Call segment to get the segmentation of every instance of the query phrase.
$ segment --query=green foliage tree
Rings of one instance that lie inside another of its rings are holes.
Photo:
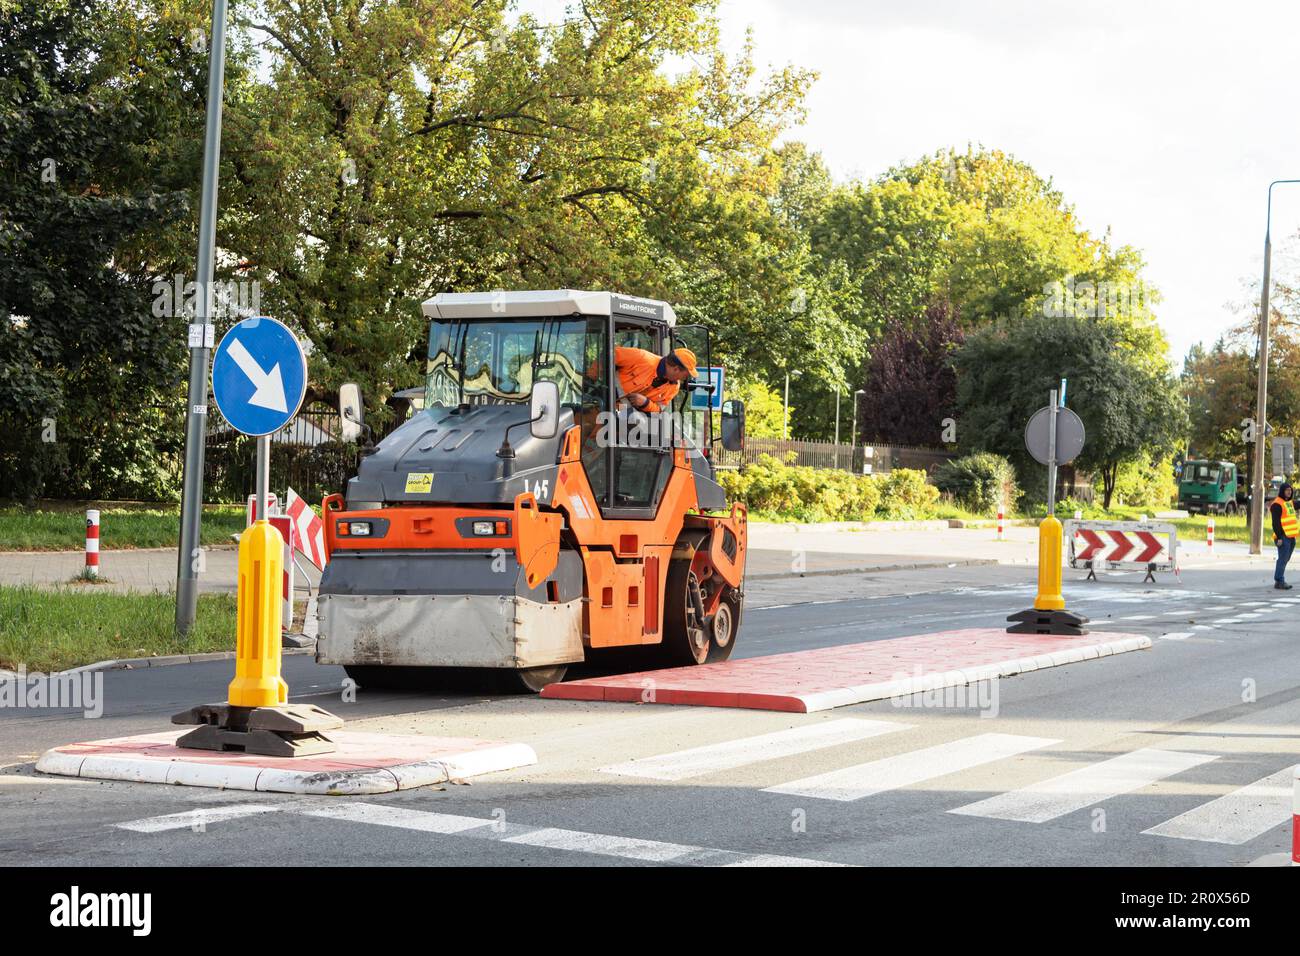
[[[793,222],[777,214],[771,203],[781,178],[773,140],[796,115],[810,75],[790,69],[759,78],[747,53],[730,62],[720,51],[712,3],[693,0],[589,0],[561,24],[542,24],[529,14],[511,18],[506,0],[264,1],[239,22],[239,29],[265,43],[271,73],[230,110],[232,182],[221,237],[265,283],[271,308],[291,318],[314,345],[312,398],[326,398],[344,379],[361,381],[372,404],[393,388],[415,384],[424,345],[418,301],[438,291],[565,286],[611,288],[674,301],[684,321],[702,321],[714,329],[715,347],[735,367],[771,378],[794,347],[815,348],[826,369],[842,365],[846,341],[830,289],[805,279],[812,259]],[[810,307],[773,323],[803,293]],[[698,64],[678,73],[665,68],[668,59]]]
[[[1046,402],[1049,390],[1068,378],[1068,403],[1086,425],[1087,440],[1077,466],[1101,475],[1105,508],[1110,506],[1120,466],[1128,462],[1152,460],[1173,453],[1187,429],[1186,410],[1169,367],[1153,368],[1150,358],[1152,336],[1119,320],[1069,317],[1012,318],[972,333],[955,356],[958,378],[958,425],[964,446],[1005,456],[1017,465],[1023,488],[1041,487],[1041,466],[1034,465],[1023,447],[1023,430],[1028,417]]]
[[[125,497],[165,494],[171,479],[156,447],[166,444],[168,420],[159,386],[174,378],[184,349],[184,325],[151,312],[152,263],[137,252],[146,239],[183,218],[186,195],[160,190],[143,171],[141,156],[160,135],[157,104],[132,84],[117,82],[128,59],[118,43],[135,29],[130,4],[84,0],[2,0],[0,6],[0,376],[0,495],[87,495],[106,487]]]

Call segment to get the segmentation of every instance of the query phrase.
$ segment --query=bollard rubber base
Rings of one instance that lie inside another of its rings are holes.
[[[312,704],[289,704],[270,707],[239,707],[226,704],[203,704],[173,716],[172,723],[182,725],[197,724],[196,729],[178,739],[175,745],[180,748],[227,752],[237,752],[278,757],[312,756],[334,752],[337,745],[323,732],[345,726],[342,719]]]
[[[1084,625],[1090,622],[1087,617],[1064,610],[1040,610],[1033,607],[1008,616],[1007,620],[1018,622],[1006,629],[1008,633],[1071,636],[1081,636],[1089,633]]]

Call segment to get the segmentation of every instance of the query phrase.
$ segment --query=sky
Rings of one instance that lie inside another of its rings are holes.
[[[1300,2],[1241,0],[1232,4],[1180,0],[723,0],[718,7],[725,48],[738,51],[751,30],[759,68],[796,65],[820,74],[806,99],[807,119],[786,137],[802,140],[821,153],[837,180],[874,178],[890,167],[950,146],[982,145],[1009,152],[1052,180],[1089,230],[1143,251],[1147,278],[1164,296],[1156,311],[1177,364],[1196,341],[1208,344],[1244,317],[1235,311],[1259,301],[1268,183],[1275,179],[1300,178],[1300,56]],[[1300,188],[1299,184],[1275,188],[1273,201],[1274,275],[1300,270]],[[563,16],[563,1],[529,0],[523,7],[553,18]]]

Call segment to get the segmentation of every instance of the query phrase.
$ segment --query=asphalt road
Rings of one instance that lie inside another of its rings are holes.
[[[963,698],[875,702],[812,714],[554,701],[464,691],[435,694],[362,691],[351,705],[338,699],[343,672],[298,656],[284,660],[293,698],[316,702],[347,718],[352,729],[525,741],[537,751],[538,764],[453,785],[361,798],[312,798],[44,777],[30,768],[43,749],[68,742],[167,729],[168,714],[220,696],[232,672],[229,661],[104,674],[104,713],[93,721],[65,711],[0,709],[0,862],[9,864],[448,865],[815,862],[866,865],[1237,865],[1282,862],[1290,845],[1291,770],[1300,759],[1300,599],[1271,590],[1269,568],[1193,570],[1143,586],[1140,575],[1111,575],[1087,585],[1067,571],[1069,605],[1092,618],[1094,629],[1150,635],[1152,649],[1006,678]],[[736,656],[753,656],[965,627],[996,626],[1033,599],[1029,568],[985,567],[754,582]],[[778,755],[749,739],[782,731],[823,739]],[[742,741],[701,763],[675,755],[686,749]],[[157,822],[160,816],[215,808],[221,813]]]

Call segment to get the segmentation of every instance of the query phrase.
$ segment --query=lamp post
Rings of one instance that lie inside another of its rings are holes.
[[[785,374],[784,397],[783,434],[783,439],[789,440],[789,390],[791,377],[798,377],[801,373],[798,371],[790,372],[788,369]]]
[[[1259,337],[1257,403],[1255,419],[1255,438],[1254,471],[1250,509],[1251,536],[1250,541],[1250,554],[1262,553],[1264,492],[1265,487],[1264,468],[1264,458],[1266,441],[1268,356],[1270,321],[1269,309],[1271,254],[1271,200],[1273,187],[1280,184],[1300,183],[1298,179],[1274,181],[1270,183],[1267,195],[1266,226]]]
[[[851,447],[856,447],[856,424],[858,405],[858,396],[865,394],[865,389],[859,389],[854,391],[853,396],[853,409],[851,433]]]

